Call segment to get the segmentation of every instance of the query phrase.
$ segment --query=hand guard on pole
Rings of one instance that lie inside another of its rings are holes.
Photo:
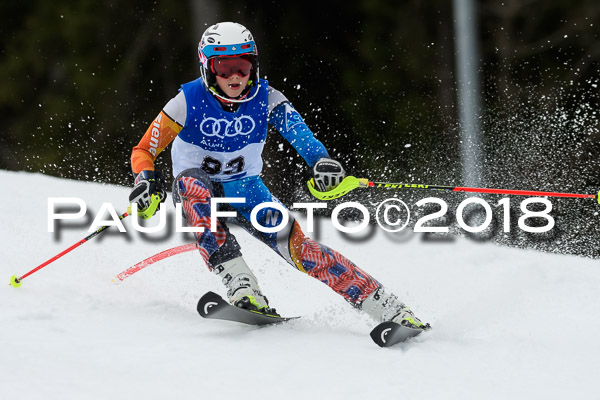
[[[328,158],[320,158],[313,166],[313,174],[314,184],[317,189],[322,192],[327,192],[335,188],[342,182],[346,175],[345,171],[339,162]]]
[[[131,203],[137,203],[138,209],[138,213],[142,213],[150,208],[157,197],[161,203],[165,201],[167,196],[164,186],[164,181],[161,173],[157,171],[143,170],[135,178],[134,186],[130,192],[129,201]],[[151,215],[146,217],[153,216],[157,209],[155,208]]]

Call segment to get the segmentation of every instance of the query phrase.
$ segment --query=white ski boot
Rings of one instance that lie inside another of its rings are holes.
[[[430,328],[430,324],[425,324],[419,320],[409,308],[404,304],[392,293],[384,287],[380,287],[362,302],[361,309],[377,321],[380,322],[391,321],[404,326],[426,330]]]
[[[268,300],[262,293],[258,285],[257,279],[241,256],[234,259],[223,263],[213,268],[213,272],[221,277],[223,284],[228,288],[227,295],[230,303],[237,307],[268,314],[277,315],[276,310],[269,307]]]

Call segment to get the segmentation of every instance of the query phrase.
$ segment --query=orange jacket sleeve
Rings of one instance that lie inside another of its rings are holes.
[[[153,122],[149,127],[137,146],[134,147],[131,156],[131,161],[132,171],[136,174],[144,170],[154,170],[154,162],[156,158],[177,136],[183,127],[177,123],[162,111],[161,111]]]

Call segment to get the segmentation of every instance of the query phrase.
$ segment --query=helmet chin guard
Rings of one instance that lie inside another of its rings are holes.
[[[247,102],[255,97],[260,86],[257,49],[252,35],[249,30],[240,24],[231,22],[222,22],[211,26],[204,32],[198,47],[198,53],[200,64],[200,70],[202,79],[205,86],[214,96],[226,102],[239,103]],[[253,64],[248,83],[249,87],[243,92],[241,98],[230,98],[220,91],[216,86],[216,77],[210,67],[211,59],[224,56],[237,56],[240,55],[248,55],[252,57],[252,64]]]

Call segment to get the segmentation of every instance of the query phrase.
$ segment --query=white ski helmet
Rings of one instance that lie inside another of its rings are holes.
[[[198,50],[198,54],[200,62],[201,77],[207,89],[214,95],[226,101],[238,103],[249,101],[258,93],[259,81],[258,58],[257,48],[252,35],[249,30],[240,24],[232,22],[222,22],[211,26],[204,32],[199,43]],[[248,86],[239,99],[233,99],[226,96],[217,89],[215,71],[213,67],[213,60],[220,57],[231,57],[233,56],[243,56],[249,60],[252,64]],[[251,96],[247,97],[251,90],[255,85],[257,88]]]

